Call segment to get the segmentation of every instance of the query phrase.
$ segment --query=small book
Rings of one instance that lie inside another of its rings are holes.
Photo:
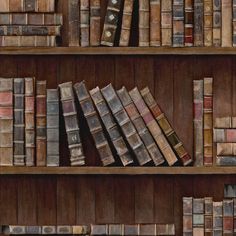
[[[223,202],[223,235],[233,235],[234,227],[234,216],[233,218],[234,212],[234,204],[233,199],[224,199]]]
[[[233,21],[233,30],[232,28],[233,34],[233,41],[232,39],[233,43],[233,47],[236,47],[236,0],[233,0],[233,15],[232,13]]]
[[[22,235],[26,234],[26,226],[14,225],[7,225],[9,226],[4,226],[3,229],[3,233],[6,235]]]
[[[150,236],[157,235],[157,225],[155,224],[140,224],[139,227],[139,235],[146,236]]]
[[[216,149],[216,154],[219,156],[235,156],[236,154],[236,143],[217,143],[216,146],[217,144]]]
[[[129,224],[131,225],[125,224],[124,227],[124,236],[129,236],[127,235],[132,236],[139,235],[139,225],[137,224]]]
[[[232,22],[233,18],[232,14],[233,10],[232,0],[222,0],[222,36],[222,47],[232,47],[232,40],[233,36],[232,31]]]
[[[236,117],[217,117],[216,119],[215,117],[214,127],[217,128],[227,129],[228,128],[236,128]]]
[[[175,232],[175,225],[173,224],[156,224],[156,235],[176,235]]]
[[[149,46],[150,42],[150,20],[149,22],[150,14],[150,5],[149,1],[145,0],[139,0],[139,46],[141,47],[145,46]]]
[[[183,197],[183,236],[185,236],[192,235],[193,231],[193,198],[191,197]]]
[[[64,234],[62,235],[67,234],[72,234],[72,226],[62,225],[58,225],[57,228],[57,234]]]
[[[236,185],[234,184],[224,184],[224,198],[236,198]]]
[[[90,46],[98,46],[100,45],[101,37],[101,4],[100,0],[90,0]]]
[[[42,234],[42,227],[40,226],[25,226],[25,234],[35,235],[38,234]]]
[[[56,234],[57,230],[56,232],[56,226],[42,226],[42,234],[45,235],[49,235]]]
[[[221,45],[221,31],[222,33],[221,24],[222,23],[221,16],[221,0],[213,0],[213,37],[212,42],[213,40],[213,46],[218,47],[222,46]]]
[[[86,47],[89,46],[90,38],[90,33],[89,35],[90,27],[90,15],[89,0],[80,0],[80,43],[82,47]]]
[[[91,228],[91,236],[104,235],[108,235],[108,225],[104,224],[105,225],[98,225],[92,224],[90,228]]]
[[[193,201],[193,236],[204,236],[204,198],[194,198]]]
[[[78,166],[85,165],[85,158],[81,141],[80,135],[79,122],[77,116],[77,110],[75,104],[75,100],[73,90],[72,82],[66,82],[59,85],[60,91],[60,97],[62,105],[62,109],[64,118],[65,125],[67,136],[68,147],[70,152],[70,158],[71,166]]]
[[[204,229],[205,235],[212,235],[213,231],[213,201],[212,197],[205,197],[204,200],[204,227],[205,225]]]
[[[193,11],[194,5],[194,1],[192,0],[185,0],[185,13],[184,24],[185,22],[184,29],[185,34],[184,41],[184,45],[192,47],[194,44],[194,28],[193,30],[194,24],[194,9]]]
[[[107,166],[113,164],[115,161],[107,139],[104,133],[104,131],[98,114],[95,109],[92,99],[90,96],[88,91],[84,82],[79,82],[81,83],[76,83],[74,86],[75,91],[84,115],[87,121],[88,126],[93,138],[96,147],[100,156],[103,166]]]
[[[214,128],[213,131],[214,142],[219,143],[236,143],[236,129],[222,129]]]
[[[89,235],[90,231],[90,227],[86,225],[75,225],[77,226],[72,226],[72,234],[75,235]]]
[[[109,235],[118,236],[123,235],[124,229],[124,225],[122,224],[109,224],[108,227],[108,231]]]
[[[236,166],[236,156],[216,156],[216,165],[221,166]]]
[[[200,46],[200,47],[204,45],[204,0],[195,0],[194,3],[194,46]]]
[[[172,46],[172,0],[163,0],[165,1],[161,1],[161,40],[162,46]]]
[[[222,201],[220,202],[213,202],[213,235],[223,235],[223,206]]]
[[[208,47],[213,45],[213,0],[204,0],[204,46],[206,46]]]

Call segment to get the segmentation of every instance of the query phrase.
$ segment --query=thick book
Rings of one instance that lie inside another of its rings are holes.
[[[223,202],[223,235],[233,235],[234,231],[234,216],[233,218],[234,212],[234,204],[233,199],[224,199]]]
[[[74,86],[75,91],[81,107],[84,115],[86,119],[90,132],[91,133],[96,147],[100,156],[103,166],[107,166],[113,164],[115,161],[110,147],[107,139],[104,133],[104,131],[98,114],[94,106],[93,101],[88,91],[84,82],[83,81],[79,83],[76,83]]]
[[[194,198],[193,201],[193,236],[204,236],[204,198]]]
[[[128,93],[130,94],[130,95],[133,101],[139,112],[143,118],[149,130],[157,144],[168,164],[170,166],[174,165],[178,160],[177,157],[171,147],[163,133],[158,123],[145,103],[137,87],[136,87]]]
[[[141,47],[145,46],[149,46],[150,44],[150,19],[149,21],[150,15],[150,5],[149,1],[145,0],[139,0],[139,46]]]
[[[137,160],[140,165],[144,165],[152,160],[145,146],[137,132],[133,124],[123,106],[121,102],[112,85],[110,84],[107,86],[100,90],[108,104],[110,109],[122,131],[129,145],[133,151],[137,159]]]
[[[90,234],[95,236],[96,235],[108,235],[108,225],[106,224],[99,224],[101,225],[95,224],[91,224],[91,230]]]
[[[135,127],[146,147],[153,161],[156,166],[163,164],[165,160],[150,132],[147,128],[143,119],[139,113],[130,96],[126,88],[123,86],[120,90],[116,91],[128,115],[133,123]]]
[[[236,143],[236,129],[226,129],[228,128],[224,129],[214,128],[213,133],[214,140],[213,141],[217,143]]]
[[[193,231],[193,198],[191,197],[183,197],[183,229],[183,236],[192,235]]]
[[[223,235],[223,206],[222,201],[218,202],[213,202],[213,235]]]
[[[125,224],[124,227],[124,236],[126,236],[139,235],[139,225],[137,224]]]
[[[111,113],[107,104],[104,98],[103,97],[99,87],[97,87],[89,91],[98,112],[105,128],[112,142],[117,154],[119,157],[123,165],[126,166],[134,162],[129,152],[128,148],[116,122],[115,119]]]
[[[124,4],[122,20],[121,31],[120,35],[119,46],[129,46],[130,37],[131,27],[132,20],[133,8],[134,0],[124,0]]]
[[[236,156],[216,156],[216,165],[219,166],[236,166]]]
[[[72,226],[72,234],[75,235],[89,235],[90,231],[90,227],[86,225],[74,225],[76,226]]]
[[[216,154],[219,156],[236,156],[236,143],[217,143],[216,146]]]
[[[9,78],[0,78],[0,166],[13,166],[13,79]]]
[[[57,225],[56,228],[57,228],[57,232],[56,233],[60,235],[61,234],[65,235],[72,234],[72,226],[66,225]]]
[[[103,29],[101,40],[101,44],[105,46],[113,46],[115,41],[115,37],[119,20],[119,15],[121,8],[121,0],[115,0],[117,1],[109,0],[108,3]]]
[[[17,166],[24,166],[25,164],[25,121],[24,117],[25,107],[25,103],[24,99],[25,93],[25,83],[24,78],[14,78],[14,130],[14,138],[13,136],[14,144],[14,165]]]
[[[47,89],[47,140],[47,160],[46,165],[49,166],[59,166],[59,115],[59,96],[58,89]]]
[[[206,236],[208,235],[212,235],[213,233],[213,201],[212,197],[205,197],[204,200],[204,231]]]
[[[164,0],[166,1],[161,1],[161,42],[162,46],[172,46],[172,0]]]
[[[233,40],[232,38],[233,43],[233,47],[236,47],[236,0],[233,0],[233,17],[232,15],[233,19],[233,30],[232,28],[233,34]]]
[[[228,117],[216,117],[214,123],[214,127],[217,128],[227,129],[228,128],[236,128],[236,121],[235,117],[230,117],[226,116]]]
[[[71,166],[78,166],[85,165],[85,157],[83,151],[83,149],[80,136],[79,121],[77,116],[77,112],[73,90],[72,82],[64,82],[66,83],[59,84],[60,92],[60,99],[62,104],[62,108],[65,126],[66,131],[67,135],[67,140],[68,146],[70,153],[70,160]]]
[[[90,0],[90,46],[98,46],[100,45],[101,37],[101,4],[100,0]]]
[[[218,47],[222,46],[221,45],[221,31],[222,33],[221,24],[222,23],[221,16],[221,0],[213,0],[213,36],[212,38],[213,46]]]
[[[204,46],[208,46],[208,47],[213,45],[213,0],[204,0]]]
[[[192,0],[185,0],[185,8],[184,29],[185,36],[184,37],[184,45],[192,47],[194,44],[194,10],[193,11],[194,5],[194,1]]]
[[[232,13],[233,11],[232,6],[232,0],[222,0],[222,36],[222,47],[232,47],[232,27],[232,22],[233,18]]]
[[[47,235],[54,234],[55,236],[56,232],[56,226],[42,226],[42,233],[43,235]]]
[[[194,3],[194,46],[203,46],[204,44],[204,0],[195,0]]]
[[[192,159],[190,155],[187,152],[182,143],[170,124],[166,116],[163,112],[160,107],[155,100],[149,88],[147,87],[142,90],[141,89],[141,94],[144,100],[152,113],[154,117],[157,121],[162,130],[170,144],[173,149],[174,150],[184,166],[188,165],[192,163]]]
[[[89,0],[80,0],[80,43],[82,47],[85,47],[89,46],[90,40],[90,15]]]
[[[124,225],[122,224],[109,224],[108,227],[108,231],[109,235],[123,235],[124,229]]]

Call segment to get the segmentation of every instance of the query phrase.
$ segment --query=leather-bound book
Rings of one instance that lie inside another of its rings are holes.
[[[109,0],[108,3],[105,19],[103,29],[101,40],[101,44],[105,46],[113,46],[114,44],[116,32],[119,20],[119,15],[121,8],[121,0]]]
[[[192,163],[192,159],[185,149],[182,142],[181,142],[176,133],[173,129],[164,113],[163,112],[160,107],[155,100],[149,88],[147,87],[142,90],[141,89],[141,94],[144,100],[152,113],[154,117],[157,121],[163,132],[166,135],[167,139],[171,145],[171,146],[176,153],[179,158],[184,166],[188,165]]]
[[[25,83],[24,78],[14,78],[14,165],[17,166],[24,166],[25,164],[25,121],[24,117],[26,115],[24,114],[25,110],[25,101],[24,97],[25,93],[24,84]]]
[[[47,166],[59,166],[59,98],[58,89],[47,89]]]
[[[233,30],[232,28],[233,32],[233,47],[236,47],[236,0],[233,0]]]
[[[36,5],[38,12],[55,12],[56,8],[55,10],[55,0],[46,0],[48,1],[42,0],[37,0],[37,4]],[[27,0],[30,1],[32,0]]]
[[[220,128],[224,129],[225,128],[235,128],[232,123],[232,121],[233,117],[216,117],[214,123],[214,127],[216,128]]]
[[[25,226],[25,233],[27,234],[34,235],[38,234],[42,234],[42,227],[40,226]]]
[[[216,165],[219,166],[236,166],[236,156],[229,155],[231,156],[216,156]]]
[[[222,205],[223,203],[223,235],[233,235],[234,227],[234,221],[233,216],[234,210],[233,199],[224,199]]]
[[[213,233],[213,223],[212,225],[213,221],[213,201],[212,197],[205,197],[204,200],[204,230],[206,236],[214,234]]]
[[[104,131],[98,114],[95,108],[92,100],[84,82],[83,81],[75,84],[74,87],[78,99],[84,115],[87,121],[88,126],[93,138],[96,147],[100,156],[101,161],[103,165],[103,166],[107,166],[113,164],[115,161],[107,139],[104,133]]]
[[[79,122],[77,116],[77,110],[75,104],[75,100],[73,90],[72,82],[66,82],[59,85],[60,91],[60,97],[62,105],[62,109],[64,118],[65,125],[67,136],[68,147],[70,152],[70,158],[71,166],[78,166],[85,165],[85,158],[81,141],[80,135]]]
[[[161,42],[162,46],[172,46],[172,0],[162,0],[161,3]]]
[[[203,46],[204,44],[204,0],[195,0],[194,3],[194,46]]]
[[[9,78],[0,78],[0,166],[13,166],[13,79]]]
[[[89,235],[90,231],[90,227],[87,225],[74,225],[76,226],[72,226],[72,231],[73,235]]]
[[[111,84],[107,85],[109,86],[104,87],[101,91],[111,110],[126,139],[129,145],[133,151],[136,157],[139,164],[143,165],[151,161],[151,158],[146,148],[134,126],[128,115],[121,102],[119,98]]]
[[[219,156],[236,156],[236,143],[217,143],[216,146],[217,144],[216,149],[216,154]]]
[[[128,236],[128,235],[130,236],[139,235],[139,225],[137,224],[132,224],[128,225],[126,223],[124,226],[124,236]]]
[[[14,225],[6,225],[8,226],[4,226],[3,229],[3,233],[6,235],[22,235],[26,234],[26,226]]]
[[[214,128],[213,132],[214,142],[219,143],[236,143],[236,129],[222,129]]]
[[[194,198],[193,201],[193,236],[204,236],[204,198]]]
[[[57,225],[57,234],[62,234],[64,235],[67,234],[65,235],[72,234],[72,226],[62,225]]]
[[[101,37],[101,4],[100,0],[90,0],[90,46],[98,46],[100,45]]]
[[[108,231],[109,235],[114,235],[112,236],[118,235],[116,236],[120,235],[123,235],[124,229],[124,225],[122,224],[109,224],[108,227]]]
[[[106,129],[117,153],[123,165],[126,166],[134,162],[130,154],[124,139],[116,123],[115,119],[111,113],[107,104],[104,98],[103,97],[99,87],[97,87],[90,91],[90,94],[102,121],[104,126]]]
[[[213,202],[213,235],[223,235],[223,206],[222,201],[218,202]]]
[[[213,1],[211,0],[204,0],[204,46],[212,46],[213,42]]]
[[[80,4],[79,0],[68,0],[68,34],[69,46],[80,46],[80,13]]]
[[[120,37],[119,46],[129,46],[130,35],[131,27],[132,18],[133,10],[133,6],[134,0],[124,0],[124,6],[122,20],[121,30]]]
[[[105,225],[98,225],[92,224],[91,227],[91,236],[102,235],[108,235],[108,225],[104,224]]]
[[[49,235],[54,234],[55,236],[56,232],[56,226],[42,226],[42,234],[45,235]]]
[[[161,44],[161,1],[159,0],[151,0],[150,3],[150,46],[160,46]]]
[[[142,117],[145,122],[145,123],[153,137],[162,153],[168,164],[168,165],[172,166],[173,165],[178,161],[177,157],[171,147],[163,133],[159,125],[153,116],[151,112],[145,103],[137,87],[136,87],[128,93],[130,94],[130,95],[134,103]]]
[[[80,43],[82,47],[86,47],[89,46],[90,38],[89,32],[90,30],[90,13],[89,4],[89,0],[80,0]]]
[[[184,28],[185,32],[184,45],[192,47],[194,44],[194,10],[193,12],[194,4],[194,0],[185,0],[185,20],[184,18],[185,26]]]
[[[213,46],[218,47],[222,46],[221,45],[221,34],[222,30],[221,27],[222,23],[221,14],[221,0],[213,0]]]
[[[156,235],[175,235],[175,225],[173,224],[156,224]]]
[[[150,44],[150,7],[150,2],[146,0],[139,0],[139,46],[141,47],[145,46],[149,46]]]
[[[156,231],[157,225],[155,224],[140,224],[139,227],[139,235],[146,236],[151,236],[156,235],[157,232]]]
[[[176,47],[183,47],[184,45],[184,0],[173,0],[173,46]]]
[[[193,113],[194,141],[194,166],[203,166],[203,117],[203,80],[194,80],[193,83]]]
[[[232,47],[232,40],[233,36],[232,31],[232,22],[233,18],[232,16],[233,8],[232,10],[233,5],[232,4],[232,0],[222,0],[222,47]]]

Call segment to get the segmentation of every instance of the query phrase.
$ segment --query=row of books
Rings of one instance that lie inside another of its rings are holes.
[[[0,0],[0,46],[57,46],[57,40],[61,33],[61,29],[63,22],[63,16],[59,13],[55,13],[55,0]]]

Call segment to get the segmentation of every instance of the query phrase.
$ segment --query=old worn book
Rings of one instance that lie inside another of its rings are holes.
[[[69,46],[80,46],[80,7],[80,1],[78,0],[68,0],[68,36]]]
[[[92,236],[101,235],[108,235],[108,225],[104,224],[103,226],[102,224],[100,225],[91,224],[91,234]]]
[[[101,37],[101,11],[100,0],[90,0],[90,46],[98,46],[100,45]]]
[[[217,155],[220,156],[235,156],[236,154],[236,143],[217,143],[216,150]]]
[[[161,1],[159,0],[151,0],[150,3],[150,46],[160,46],[161,44]]]
[[[25,226],[25,234],[35,235],[36,234],[42,234],[42,227],[40,226]]]
[[[235,120],[234,117],[217,117],[216,119],[215,117],[214,127],[217,128],[223,128],[221,129],[228,128],[236,128],[235,124],[236,124],[235,122],[233,124],[234,119]]]
[[[150,132],[146,126],[144,121],[133,102],[126,88],[123,86],[120,90],[116,91],[128,115],[132,121],[135,127],[146,147],[153,161],[156,166],[163,164],[165,160]]]
[[[221,0],[213,0],[213,35],[212,39],[213,43],[213,46],[218,47],[222,46],[221,45]]]
[[[130,37],[131,25],[132,20],[133,8],[134,0],[124,0],[124,4],[122,20],[121,30],[120,37],[119,46],[129,46]]]
[[[172,46],[172,0],[164,0],[166,1],[161,1],[161,42],[162,46]]]
[[[47,160],[46,165],[49,166],[59,166],[59,96],[58,89],[47,89],[47,140]]]
[[[132,122],[122,104],[112,85],[110,83],[108,86],[104,87],[101,91],[111,110],[125,137],[128,143],[135,155],[139,164],[143,165],[151,161],[151,158],[144,144],[134,126]]]
[[[57,228],[57,234],[72,234],[72,226],[62,225],[58,225]]]
[[[92,100],[84,82],[83,80],[82,82],[76,83],[74,86],[75,91],[84,115],[87,121],[88,126],[93,138],[96,147],[100,156],[103,166],[107,166],[113,164],[115,161],[107,139],[104,133],[104,131],[98,114],[95,108]]]
[[[213,201],[212,197],[205,197],[204,200],[204,229],[205,235],[212,235],[213,229]]]
[[[103,29],[101,40],[101,44],[105,46],[112,46],[114,45],[116,32],[119,20],[119,15],[121,8],[121,0],[115,0],[117,1],[109,0],[108,3]]]
[[[183,47],[184,45],[184,0],[173,0],[173,47]]]
[[[232,0],[222,0],[222,47],[232,47],[232,19],[233,21],[232,14]]]
[[[194,46],[203,46],[204,44],[204,0],[195,0],[194,3]]]
[[[204,198],[194,198],[193,201],[193,236],[204,236]]]
[[[123,235],[124,229],[124,225],[122,224],[109,224],[108,227],[108,231],[109,235],[113,235],[116,236],[116,235],[118,236]]]
[[[104,98],[103,97],[99,87],[97,87],[89,91],[98,112],[105,128],[112,142],[117,154],[119,157],[123,165],[126,166],[134,162],[133,161],[133,160],[128,149],[128,148],[116,122],[115,119],[110,111],[108,106]]]
[[[164,113],[163,112],[160,107],[155,100],[149,88],[147,87],[142,90],[141,89],[141,94],[144,100],[152,113],[154,117],[157,121],[162,130],[170,144],[173,149],[174,150],[184,166],[188,165],[192,163],[192,159],[185,149],[182,142],[181,142],[176,133],[173,129]]]
[[[236,156],[216,156],[216,165],[221,166],[236,166]]]
[[[80,0],[80,43],[82,47],[86,47],[89,46],[90,38],[90,15],[89,0]]]
[[[236,185],[234,184],[224,184],[224,198],[236,198]]]
[[[25,89],[24,82],[25,84],[24,78],[14,78],[14,165],[17,166],[24,166],[25,164],[25,121],[24,116],[25,104],[24,97],[25,93]]]
[[[222,201],[220,202],[213,202],[213,235],[222,235],[223,233],[223,206]]]
[[[67,136],[68,147],[70,152],[70,158],[71,166],[78,166],[85,165],[85,158],[81,141],[80,134],[79,123],[77,115],[77,110],[75,104],[75,100],[73,90],[72,82],[66,82],[59,85],[60,91],[60,97],[62,105],[62,109],[64,118],[65,125]]]
[[[167,140],[167,139],[161,129],[159,124],[154,117],[148,107],[145,103],[140,92],[139,91],[137,87],[136,87],[128,93],[130,94],[130,95],[139,112],[143,118],[149,130],[157,144],[168,164],[168,165],[172,166],[173,165],[178,161],[177,157],[171,147]]]
[[[193,46],[194,44],[194,28],[193,30],[194,22],[194,10],[193,12],[194,5],[194,1],[192,0],[185,0],[185,13],[184,24],[185,22],[184,29],[185,34],[184,41],[184,45],[187,46]]]
[[[155,224],[140,224],[139,227],[139,235],[146,236],[151,236],[156,235],[157,231],[156,233],[157,229],[157,225]]]
[[[43,235],[47,235],[56,234],[57,230],[56,232],[56,226],[42,226],[42,233]]]
[[[224,142],[222,143],[235,143],[236,141],[236,129],[226,129],[228,128],[224,129],[214,128],[213,131],[213,138],[214,142],[220,143]]]
[[[175,235],[175,225],[173,224],[156,224],[156,235]]]
[[[234,227],[234,218],[233,220],[234,208],[233,199],[224,199],[223,202],[223,234],[227,236],[228,235],[233,235]]]
[[[193,198],[191,197],[183,197],[183,235],[192,235],[193,231]]]
[[[139,225],[137,224],[125,224],[124,227],[124,236],[128,235],[131,236],[139,235]]]
[[[145,0],[139,0],[139,46],[141,47],[145,46],[149,46],[150,44],[150,19],[149,21],[150,15],[150,5],[149,1]]]
[[[233,34],[233,40],[232,38],[233,43],[233,47],[236,47],[236,0],[233,0],[233,15],[232,13],[233,21],[233,30],[232,28]]]
[[[12,166],[13,164],[13,79],[11,78],[0,78],[0,166]]]
[[[75,235],[89,235],[90,231],[90,227],[87,225],[74,225],[76,226],[72,226],[72,234]]]
[[[26,234],[26,226],[14,225],[7,225],[9,226],[4,226],[3,229],[3,233],[6,235],[21,235]]]
[[[211,0],[204,0],[204,46],[212,46],[213,42],[213,1]]]

